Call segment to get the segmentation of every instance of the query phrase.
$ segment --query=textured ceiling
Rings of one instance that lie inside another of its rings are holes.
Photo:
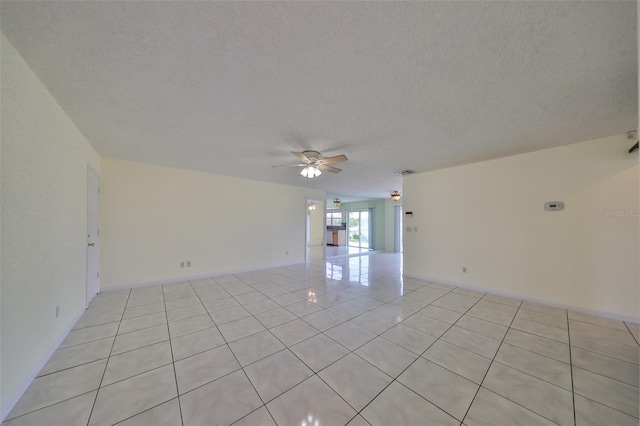
[[[383,197],[403,183],[393,172],[409,168],[419,172],[531,151],[625,132],[637,127],[636,2],[226,2],[19,2],[1,1],[1,29],[97,151],[105,156],[295,185],[315,186],[337,193]],[[324,174],[312,182],[297,176],[297,169],[269,167],[297,161],[289,152],[315,148],[327,156],[345,154],[350,158],[339,175]]]

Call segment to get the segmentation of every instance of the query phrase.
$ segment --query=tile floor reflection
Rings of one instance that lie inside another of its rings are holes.
[[[245,425],[503,425],[520,424],[601,425],[638,425],[639,326],[578,312],[402,277],[400,254],[374,253],[364,256],[339,258],[329,261],[99,294],[8,416],[4,425],[182,425],[230,424]]]

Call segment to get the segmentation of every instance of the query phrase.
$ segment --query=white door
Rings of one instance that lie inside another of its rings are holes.
[[[87,306],[99,291],[99,251],[100,247],[99,228],[99,178],[96,172],[88,167],[87,208],[87,271],[86,294],[86,300]]]

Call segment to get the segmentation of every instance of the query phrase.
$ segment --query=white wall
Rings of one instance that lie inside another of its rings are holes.
[[[101,178],[101,289],[120,287],[206,275],[211,275],[304,262],[306,241],[306,197],[324,199],[324,191],[237,178],[126,161],[103,158]],[[180,261],[191,261],[191,267],[180,268]]]
[[[1,397],[3,413],[28,381],[34,370],[85,307],[86,295],[87,168],[89,164],[100,171],[99,157],[9,42],[2,35],[1,87],[1,194],[1,279],[2,285],[1,316]],[[54,307],[59,304],[62,314],[56,320]]]
[[[418,233],[404,233],[404,269],[407,274],[444,282],[451,282],[628,318],[638,318],[639,305],[638,238],[638,155],[626,153],[632,142],[621,135],[516,156],[404,177],[404,211],[413,211],[413,219],[406,218],[405,225],[418,226]],[[547,201],[565,201],[566,210],[558,212],[545,212],[542,205]],[[610,216],[607,212],[621,212],[622,216]],[[462,266],[468,267],[468,274],[461,273]]]

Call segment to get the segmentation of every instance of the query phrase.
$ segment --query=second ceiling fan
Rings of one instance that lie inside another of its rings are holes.
[[[349,159],[344,155],[339,155],[330,157],[322,158],[320,152],[311,150],[307,150],[302,152],[291,152],[303,162],[303,163],[274,166],[272,167],[305,167],[301,170],[300,175],[307,178],[313,178],[319,176],[322,171],[337,173],[342,170],[327,164],[345,161]]]

